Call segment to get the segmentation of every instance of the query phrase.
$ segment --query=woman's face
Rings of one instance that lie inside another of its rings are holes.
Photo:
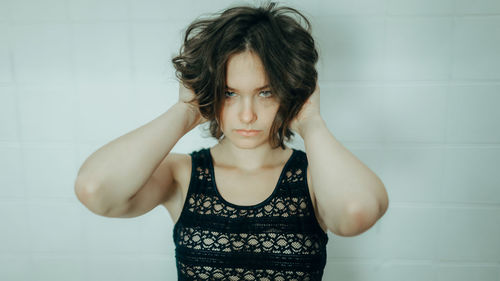
[[[261,145],[268,144],[270,129],[273,122],[279,106],[279,102],[270,91],[265,70],[260,59],[256,54],[249,52],[243,52],[230,57],[227,63],[225,99],[221,114],[221,127],[224,137],[240,148],[254,148]],[[246,134],[239,130],[257,130],[254,132]]]

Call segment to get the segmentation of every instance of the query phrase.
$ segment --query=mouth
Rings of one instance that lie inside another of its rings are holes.
[[[237,133],[244,136],[254,136],[260,133],[262,131],[260,130],[236,130]]]

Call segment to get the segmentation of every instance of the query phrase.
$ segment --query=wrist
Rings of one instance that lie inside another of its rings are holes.
[[[325,125],[324,121],[321,117],[320,115],[316,115],[303,121],[298,129],[298,132],[302,139],[305,139],[310,135],[318,128],[321,126]]]
[[[185,133],[189,132],[190,131],[198,125],[199,118],[196,114],[196,109],[192,106],[184,102],[180,101],[173,105],[174,110],[176,110],[183,116],[182,120],[184,121]]]

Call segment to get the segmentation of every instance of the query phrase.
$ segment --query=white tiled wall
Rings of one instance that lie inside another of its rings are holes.
[[[321,90],[321,112],[332,133],[382,179],[389,194],[390,208],[379,222],[363,234],[353,237],[339,237],[329,233],[328,260],[324,280],[358,281],[470,281],[500,281],[500,62],[500,0],[373,0],[299,1],[280,1],[297,8],[310,17],[320,54],[318,66]],[[78,201],[73,190],[77,169],[89,155],[104,144],[154,119],[177,101],[177,87],[170,58],[178,52],[184,29],[196,16],[221,10],[235,1],[100,0],[0,0],[0,280],[176,280],[171,218],[160,206],[144,216],[131,219],[116,219],[96,216]],[[214,144],[213,140],[201,138],[203,131],[198,127],[181,139],[173,149],[183,153]],[[293,145],[303,146],[299,137]]]

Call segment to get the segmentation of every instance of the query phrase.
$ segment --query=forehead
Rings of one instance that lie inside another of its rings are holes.
[[[243,52],[231,56],[227,62],[226,81],[227,87],[243,91],[253,91],[269,83],[267,74],[260,58],[255,54],[251,52]]]

